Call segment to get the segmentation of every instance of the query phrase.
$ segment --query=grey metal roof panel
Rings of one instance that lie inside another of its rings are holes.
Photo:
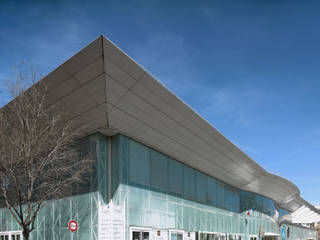
[[[204,119],[153,77],[111,42],[105,38],[101,36],[45,77],[42,81],[46,81],[49,86],[49,97],[53,101],[57,101],[62,107],[75,111],[80,124],[88,124],[84,134],[96,131],[111,134],[122,133],[170,156],[202,172],[242,189],[258,193],[271,198],[289,210],[296,210],[300,205],[299,189],[289,181],[280,177],[267,172]]]

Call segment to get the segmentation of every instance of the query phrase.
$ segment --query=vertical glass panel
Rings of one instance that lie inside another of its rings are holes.
[[[239,206],[240,202],[239,197],[240,197],[239,195],[239,191],[236,189],[234,189],[233,194],[233,211],[238,213],[240,211]]]
[[[184,197],[188,199],[193,200],[196,198],[196,177],[195,172],[192,168],[185,166],[184,167]]]
[[[200,240],[207,240],[207,234],[205,233],[201,233],[200,236]]]
[[[16,238],[16,240],[20,240],[20,235],[17,235]]]
[[[140,232],[136,231],[133,231],[132,234],[132,240],[141,240]]]
[[[256,203],[257,201],[256,211],[261,212],[265,212],[263,211],[264,209],[264,205],[263,207],[264,203],[263,205],[264,201],[264,198],[261,196],[256,194]]]
[[[224,208],[224,184],[221,182],[217,181],[216,183],[217,189],[217,207]]]
[[[168,182],[169,187],[169,191],[176,194],[181,195],[183,194],[183,165],[180,163],[174,160],[169,158],[169,163],[168,161],[169,169],[169,174],[168,179],[169,177],[169,184]]]
[[[12,235],[11,238],[11,240],[16,240],[15,235]]]
[[[199,172],[197,172],[196,177],[196,181],[197,185],[196,190],[196,197],[199,202],[206,203],[207,201],[207,176]]]
[[[212,206],[217,206],[217,196],[216,185],[216,181],[212,178],[208,177],[207,185],[208,203]]]
[[[254,208],[258,207],[257,206],[255,194],[248,192],[247,191],[248,201],[247,210]]]
[[[143,237],[142,240],[149,240],[149,236],[150,238],[149,233],[150,232],[144,232],[142,233]]]
[[[119,151],[120,157],[119,155],[120,167],[120,175],[121,173],[120,182],[123,183],[128,184],[129,170],[129,164],[128,160],[129,156],[129,142],[130,140],[126,137],[122,135],[120,135],[118,141],[119,139],[118,145],[119,143]]]
[[[246,209],[246,204],[245,193],[244,191],[240,191],[240,212],[244,212]]]
[[[177,234],[173,233],[171,235],[171,240],[177,240]]]
[[[120,166],[119,141],[119,135],[117,136],[113,136],[112,139],[111,159],[111,176],[112,174],[111,181],[111,185],[112,197],[113,197],[117,190],[119,186],[120,182],[120,176],[121,178],[120,171]],[[107,141],[105,141],[105,145],[107,145]],[[108,167],[109,166],[104,167],[107,169]],[[107,157],[106,158],[106,163],[107,161]],[[103,150],[106,151],[108,150]],[[106,154],[107,155],[107,151]]]
[[[130,139],[129,149],[130,155],[129,160],[130,158],[129,165],[129,176],[130,182],[140,184],[147,186],[149,185],[149,154],[149,149],[143,145],[131,140]]]
[[[274,213],[273,209],[273,205],[274,207],[273,201],[270,199],[266,199],[265,206],[265,213],[269,215],[269,216],[273,216],[273,211]]]
[[[230,211],[232,211],[232,191],[231,187],[225,184],[224,187],[224,200],[225,208]]]
[[[194,228],[195,216],[195,208],[194,208],[190,206],[185,206],[187,205],[183,206],[183,229],[192,229]]]
[[[168,160],[166,156],[155,151],[151,150],[150,159],[151,182],[151,186],[155,188],[163,190],[167,190],[168,186]]]

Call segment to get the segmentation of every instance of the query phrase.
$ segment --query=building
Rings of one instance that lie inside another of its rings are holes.
[[[317,221],[319,222],[314,222],[313,225],[314,229],[317,230],[318,236],[318,240],[320,240],[320,220]],[[320,205],[318,205],[314,206],[318,209],[320,209]]]
[[[311,228],[317,231],[318,233],[318,240],[320,239],[320,224],[319,226],[320,220],[320,216],[319,214],[315,212],[320,208],[319,206],[311,206],[315,211],[313,211],[308,208],[307,209],[304,205],[297,210],[287,215],[286,219],[288,219],[289,220],[291,224],[297,225],[300,227],[304,227],[308,229]]]
[[[91,185],[87,192],[59,199],[48,201],[37,220],[37,228],[32,234],[32,240],[66,239],[97,240],[113,239],[142,240],[196,240],[204,240],[311,239],[316,239],[316,234],[314,230],[298,226],[281,225],[280,218],[302,207],[319,214],[312,206],[300,197],[299,189],[289,181],[266,171],[227,139],[206,121],[106,38],[101,36],[44,78],[49,87],[48,92],[49,100],[75,112],[80,124],[86,124],[87,128],[83,132],[83,136],[96,148],[98,169],[93,173]],[[9,239],[10,234],[19,235],[21,231],[6,209],[1,209],[0,214],[0,240],[16,240],[17,237]],[[67,225],[70,220],[76,220],[80,226],[77,232],[70,232]]]

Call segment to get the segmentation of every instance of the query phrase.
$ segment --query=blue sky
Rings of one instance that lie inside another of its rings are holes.
[[[0,106],[8,102],[4,81],[10,76],[13,66],[23,61],[33,65],[44,74],[48,73],[102,34],[110,39],[198,112],[227,137],[267,170],[291,180],[300,188],[302,197],[314,204],[320,204],[320,113],[319,109],[320,97],[320,41],[319,12],[320,2],[311,0],[307,1],[281,0],[258,0],[167,1],[81,1],[11,1],[1,0],[0,8]]]

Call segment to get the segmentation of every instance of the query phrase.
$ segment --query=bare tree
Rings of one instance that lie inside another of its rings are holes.
[[[8,208],[12,216],[22,228],[24,239],[28,240],[31,232],[35,229],[35,222],[41,208],[46,200],[60,197],[70,193],[70,187],[76,184],[81,185],[81,182],[86,180],[92,167],[93,159],[91,154],[81,152],[81,145],[78,140],[78,131],[75,131],[74,122],[68,118],[69,114],[65,112],[53,105],[49,105],[47,99],[47,90],[45,85],[42,80],[29,89],[26,90],[24,74],[20,72],[15,79],[10,81],[9,87],[11,95],[15,99],[0,110],[0,205]],[[36,74],[32,73],[30,82],[35,83]]]

